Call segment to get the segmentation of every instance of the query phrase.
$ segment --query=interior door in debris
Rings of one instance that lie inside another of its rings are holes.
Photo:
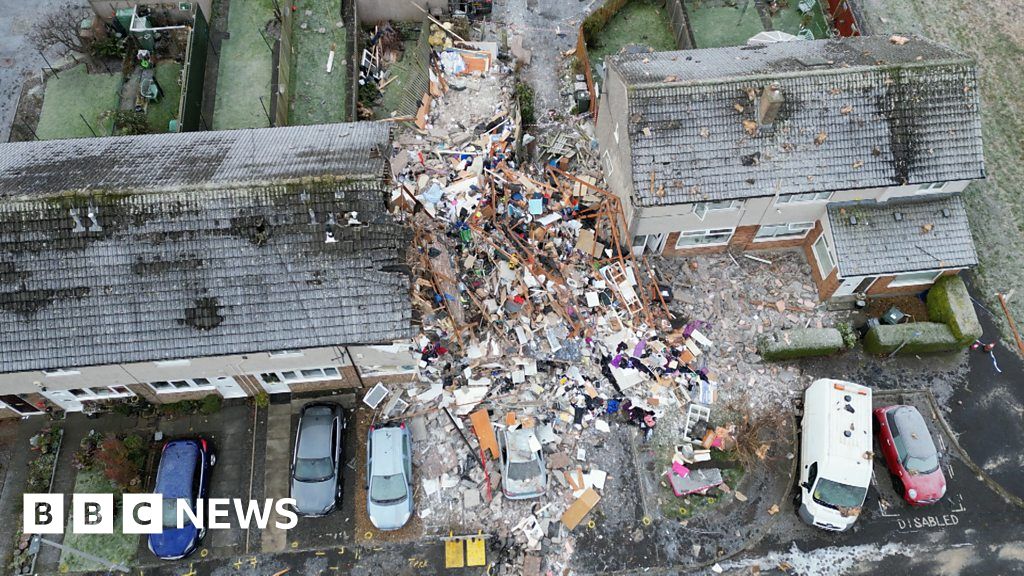
[[[634,236],[632,248],[634,257],[639,257],[645,254],[659,254],[663,248],[664,241],[667,234],[663,233],[659,234],[654,234],[638,235]]]

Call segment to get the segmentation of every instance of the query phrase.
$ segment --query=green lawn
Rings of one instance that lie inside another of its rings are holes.
[[[214,130],[262,127],[270,126],[264,109],[269,111],[270,103],[272,71],[272,52],[261,35],[267,23],[274,18],[273,0],[232,0],[228,12],[228,26],[230,38],[222,42],[213,123]]]
[[[70,519],[64,537],[63,544],[109,561],[113,563],[130,565],[135,557],[139,542],[140,535],[125,535],[120,532],[121,520],[118,516],[114,521],[114,534],[76,534],[72,532]],[[77,474],[74,493],[112,493],[116,491],[100,470],[82,470]],[[103,570],[104,566],[67,552],[62,552],[60,560],[60,572]]]
[[[98,136],[110,135],[113,119],[105,114],[118,108],[121,81],[120,74],[88,74],[84,64],[71,69],[59,72],[59,78],[53,76],[47,81],[42,109],[36,132],[39,138],[44,140],[49,139],[92,137],[92,133],[80,116],[84,116]]]
[[[817,39],[829,38],[829,29],[823,12],[820,3],[816,2],[811,12],[805,15],[800,12],[797,0],[790,0],[788,4],[779,10],[772,19],[772,29],[797,35],[802,27],[809,29]]]
[[[615,55],[628,44],[637,44],[649,46],[656,51],[670,51],[678,49],[672,30],[667,11],[661,3],[654,0],[634,0],[622,8],[608,24],[608,25],[592,38],[588,38],[588,53],[592,64],[596,65],[608,55]]]
[[[403,54],[400,60],[388,67],[389,77],[387,85],[382,92],[381,101],[376,110],[378,117],[389,117],[393,115],[413,115],[416,111],[415,105],[410,105],[411,98],[409,92],[415,93],[417,86],[422,86],[429,82],[427,69],[428,65],[420,56],[427,41],[428,27],[424,26],[421,32],[423,36],[416,40],[405,40]]]
[[[337,25],[341,20],[339,0],[306,0],[292,16],[292,80],[293,84],[288,123],[292,125],[302,125],[341,122],[346,120],[347,70],[347,29]],[[332,46],[335,52],[332,70],[329,75],[325,69]],[[313,13],[306,16],[307,10]]]
[[[744,45],[749,38],[762,31],[763,27],[754,0],[738,0],[733,7],[720,0],[689,0],[685,4],[695,43],[697,48],[708,48]],[[791,4],[797,0],[790,0]]]
[[[147,122],[152,133],[167,133],[169,121],[177,117],[181,93],[181,88],[179,81],[182,65],[172,60],[166,60],[157,64],[155,71],[156,80],[163,91],[161,98],[156,102],[150,104],[147,109]]]

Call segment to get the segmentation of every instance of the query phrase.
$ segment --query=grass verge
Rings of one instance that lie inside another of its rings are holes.
[[[114,534],[79,534],[72,532],[70,521],[63,540],[64,545],[104,559],[114,564],[130,565],[136,554],[140,536],[136,534],[123,534],[120,529],[121,523],[120,517],[114,519]],[[77,474],[74,493],[118,493],[116,489],[100,470],[84,469]],[[64,551],[60,559],[60,572],[67,572],[105,570],[106,567],[95,562]],[[114,498],[120,500],[119,495]]]
[[[108,114],[118,108],[121,81],[120,76],[115,74],[89,74],[84,64],[59,72],[59,77],[50,77],[47,82],[42,109],[36,132],[41,140],[53,139],[90,137],[94,136],[85,122],[86,120],[98,136],[106,136],[110,134],[113,123],[112,115]]]
[[[272,0],[232,0],[228,13],[228,30],[231,38],[222,41],[213,123],[214,130],[266,127],[270,125],[264,107],[269,111],[273,62],[272,55],[272,38],[266,37],[271,46],[264,40],[266,26],[274,17]]]

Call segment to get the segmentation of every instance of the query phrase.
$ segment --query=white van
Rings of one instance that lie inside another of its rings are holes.
[[[831,379],[818,379],[806,390],[802,423],[802,436],[799,491],[800,499],[799,515],[807,523],[826,530],[841,531],[850,527],[858,517],[870,483],[872,474],[872,425],[871,420],[872,396],[870,388],[854,383]]]

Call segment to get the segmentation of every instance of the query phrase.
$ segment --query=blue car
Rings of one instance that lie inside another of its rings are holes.
[[[175,560],[183,558],[195,551],[204,535],[206,530],[195,527],[185,515],[185,526],[177,527],[177,506],[179,500],[184,500],[194,512],[198,499],[206,499],[210,468],[215,462],[205,439],[187,439],[170,441],[164,445],[157,472],[154,492],[163,495],[162,517],[163,521],[163,533],[149,535],[148,545],[153,554],[162,559]]]

